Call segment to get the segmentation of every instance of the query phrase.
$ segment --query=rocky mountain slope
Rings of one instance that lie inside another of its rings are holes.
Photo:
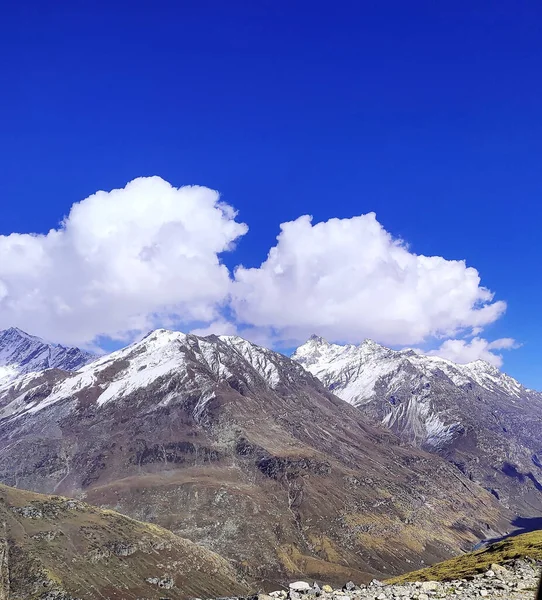
[[[81,597],[87,600],[130,600],[166,597],[172,600],[194,597],[208,597],[226,592],[232,595],[247,593],[248,588],[229,563],[217,555],[157,526],[139,522],[111,511],[101,510],[79,501],[62,497],[37,494],[0,485],[0,598],[12,600],[74,600]]]
[[[55,368],[71,371],[76,370],[95,359],[96,355],[77,348],[45,343],[42,339],[28,334],[17,328],[11,328],[0,331],[0,376],[14,376],[18,374]]]
[[[480,483],[505,505],[524,515],[538,515],[542,507],[542,395],[526,388],[488,363],[481,361],[460,365],[438,357],[422,355],[411,350],[394,351],[367,340],[358,346],[331,344],[314,335],[307,343],[297,349],[292,357],[323,382],[329,390],[356,407],[373,423],[382,423],[403,439],[423,449],[439,454],[454,463],[472,480]]]
[[[270,586],[301,574],[330,581],[353,578],[360,581],[423,566],[468,548],[493,530],[502,531],[510,517],[495,499],[444,460],[403,444],[385,428],[369,426],[360,411],[331,394],[317,379],[292,360],[236,337],[200,337],[158,329],[136,344],[99,359],[73,374],[56,369],[24,375],[0,386],[0,481],[19,487],[74,496],[165,527],[230,559],[253,580],[267,581]]]

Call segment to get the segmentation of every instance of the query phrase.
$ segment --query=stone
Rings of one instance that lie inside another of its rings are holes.
[[[357,586],[351,581],[348,581],[343,587],[343,591],[351,591],[355,589],[356,589]]]
[[[426,592],[429,591],[434,591],[438,590],[439,584],[438,582],[432,581],[423,581],[421,585],[421,589]]]
[[[500,577],[504,577],[512,575],[512,573],[510,570],[503,566],[498,564],[491,564],[490,568],[496,575]]]
[[[146,578],[146,581],[151,584],[156,585],[161,588],[170,589],[174,587],[174,580],[168,576],[162,577],[152,577]]]
[[[13,512],[15,512],[26,518],[35,519],[41,519],[43,516],[42,509],[32,506],[24,506],[22,507],[12,508]]]
[[[295,591],[299,593],[307,593],[311,591],[312,589],[310,585],[307,582],[303,581],[297,581],[289,584],[289,589]]]
[[[485,597],[489,595],[489,593],[486,589],[482,589],[479,591],[479,595]]]
[[[326,593],[331,593],[333,592],[333,588],[329,585],[328,586],[327,584],[322,586],[322,591]]]
[[[111,544],[110,548],[113,554],[120,556],[130,556],[135,553],[138,549],[136,545],[124,542],[116,542]]]

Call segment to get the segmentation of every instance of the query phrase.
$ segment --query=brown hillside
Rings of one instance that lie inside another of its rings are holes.
[[[42,598],[80,598],[86,600],[129,600],[166,597],[172,600],[180,600],[195,596],[204,597],[216,596],[228,589],[229,594],[242,594],[248,591],[228,562],[215,554],[158,526],[140,522],[108,510],[102,510],[76,500],[33,493],[0,485],[0,521],[4,524],[0,536],[0,597],[12,600],[32,600]]]

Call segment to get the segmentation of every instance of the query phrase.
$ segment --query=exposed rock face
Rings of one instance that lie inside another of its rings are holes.
[[[72,371],[76,370],[95,359],[96,355],[76,348],[46,343],[38,337],[32,336],[17,328],[11,328],[0,332],[0,375],[27,373],[47,369],[54,368]]]
[[[159,527],[139,522],[111,511],[104,511],[80,502],[60,497],[37,494],[0,485],[0,519],[5,527],[0,546],[0,598],[7,600],[49,599],[54,600],[82,599],[87,600],[134,600],[142,598],[158,598],[157,588],[167,587],[167,599],[182,600],[195,596],[207,597],[227,593],[231,595],[246,594],[249,589],[229,563],[214,553]]]
[[[101,358],[72,374],[56,370],[25,375],[0,387],[0,480],[19,487],[83,497],[93,504],[108,506],[142,520],[156,522],[233,560],[254,581],[283,581],[302,574],[329,581],[352,579],[368,582],[373,576],[403,572],[450,556],[461,548],[468,548],[492,530],[501,531],[508,516],[491,495],[440,458],[404,445],[386,429],[369,426],[359,411],[328,392],[322,384],[294,361],[235,337],[198,337],[159,329],[131,347]]]
[[[291,356],[318,378],[334,393],[359,409],[374,424],[384,424],[403,439],[421,448],[443,456],[459,467],[466,476],[482,485],[504,504],[522,515],[539,515],[542,504],[542,394],[525,388],[518,382],[484,361],[459,365],[438,357],[420,355],[411,350],[393,351],[368,340],[358,346],[330,344],[321,338],[314,336]]]

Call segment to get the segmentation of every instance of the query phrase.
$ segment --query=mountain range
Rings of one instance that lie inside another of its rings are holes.
[[[505,532],[514,516],[498,499],[444,458],[407,442],[331,392],[320,380],[294,360],[234,336],[197,336],[159,329],[126,348],[98,358],[74,372],[57,368],[5,377],[0,380],[0,481],[8,485],[44,493],[59,493],[159,525],[230,560],[234,568],[251,582],[275,583],[303,575],[329,581],[366,580],[417,568],[468,549],[485,537]]]
[[[328,389],[350,404],[358,408],[369,422],[386,426],[403,440],[417,447],[444,457],[460,469],[462,473],[488,490],[505,506],[524,516],[539,516],[542,505],[542,394],[526,388],[490,364],[480,360],[466,364],[457,364],[436,356],[427,356],[411,350],[394,351],[368,340],[357,346],[332,344],[317,336],[313,336],[296,350],[292,358],[321,380]]]

